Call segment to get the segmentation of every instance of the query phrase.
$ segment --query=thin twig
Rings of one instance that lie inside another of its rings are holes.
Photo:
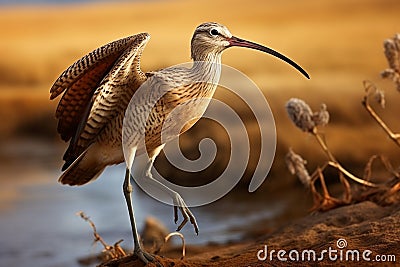
[[[377,187],[379,186],[371,182],[366,181],[354,175],[349,172],[343,167],[340,164],[335,158],[331,152],[330,151],[326,143],[319,133],[318,132],[317,127],[314,127],[312,133],[316,138],[318,142],[327,156],[329,160],[328,164],[336,168],[346,176],[354,181],[366,186],[373,187]]]
[[[364,81],[364,86],[367,92],[363,99],[362,104],[367,111],[370,115],[386,133],[396,144],[396,145],[400,147],[400,134],[396,133],[393,132],[380,117],[370,105],[368,99],[369,101],[369,95],[368,91],[370,87],[374,85],[370,83],[372,82]]]
[[[178,232],[173,232],[169,234],[165,237],[165,243],[167,243],[169,239],[173,236],[179,236],[181,238],[182,242],[182,255],[181,259],[185,259],[184,258],[186,254],[186,250],[185,239],[183,235],[184,234],[182,234]]]
[[[112,246],[108,245],[104,240],[97,232],[96,226],[95,225],[93,221],[82,211],[81,211],[76,214],[79,216],[87,222],[89,223],[93,230],[94,239],[94,243],[99,242],[101,243],[104,248],[104,250],[110,258],[115,259],[120,258],[126,255],[125,251],[121,248],[119,244],[123,241],[122,239],[118,241]]]
[[[346,176],[351,179],[363,185],[371,187],[380,187],[376,184],[368,181],[366,181],[354,175],[349,172],[337,162],[330,161],[327,163],[331,166],[336,168],[340,171]]]
[[[330,195],[326,185],[324,177],[320,168],[318,166],[317,170],[318,176],[319,177],[322,189],[323,190],[324,198],[326,198],[330,197]]]
[[[340,181],[343,185],[345,187],[345,191],[344,202],[346,203],[350,203],[352,198],[351,188],[349,182],[345,178],[342,172],[339,172],[339,177]]]
[[[327,156],[330,161],[337,162],[337,161],[333,155],[328,148],[327,144],[326,143],[322,137],[318,132],[317,127],[314,127],[314,128],[312,132],[313,134],[316,138],[318,142]]]

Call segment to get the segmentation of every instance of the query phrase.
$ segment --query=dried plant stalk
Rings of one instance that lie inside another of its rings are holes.
[[[321,210],[329,210],[340,205],[344,204],[344,202],[338,199],[331,196],[330,195],[327,187],[325,181],[322,171],[324,170],[318,167],[316,171],[316,175],[317,174],[320,181],[323,192],[323,196],[322,203],[320,203],[319,208]]]
[[[329,160],[322,167],[318,167],[314,173],[310,176],[305,166],[306,162],[302,157],[295,154],[291,148],[285,158],[288,167],[291,173],[297,175],[300,180],[310,188],[313,195],[314,205],[312,210],[327,210],[352,201],[362,201],[367,199],[381,203],[394,203],[394,201],[398,201],[400,197],[394,194],[400,192],[400,172],[394,169],[389,161],[386,157],[374,155],[369,160],[365,168],[363,178],[359,178],[348,171],[337,161],[329,149],[323,135],[318,132],[318,126],[326,125],[329,121],[329,115],[326,105],[321,105],[320,111],[313,113],[311,109],[303,100],[292,98],[286,103],[286,109],[290,118],[295,125],[303,131],[310,133],[314,136]],[[394,133],[380,117],[371,106],[369,100],[373,99],[383,108],[385,108],[385,93],[369,81],[364,81],[365,94],[362,103],[366,110],[378,124],[397,145],[400,146],[400,133]],[[395,84],[399,92],[400,90],[400,34],[396,34],[392,39],[385,40],[384,44],[385,54],[389,67],[381,73],[381,77],[391,79]],[[345,190],[344,196],[340,199],[331,197],[325,182],[323,171],[329,166],[335,168],[338,172],[340,181]],[[378,185],[369,181],[372,175],[372,165],[376,159],[379,159],[387,171],[393,176],[391,180],[385,183]],[[346,177],[351,179],[360,184],[370,187],[373,187],[354,197],[351,193],[350,185]],[[318,179],[321,185],[322,195],[316,190],[315,183]]]
[[[379,159],[380,161],[388,172],[392,175],[398,179],[400,179],[400,175],[399,172],[394,169],[388,158],[382,155],[374,155],[370,157],[369,161],[368,161],[364,170],[364,178],[365,180],[369,180],[371,176],[372,172],[372,166],[376,159]]]
[[[292,98],[287,102],[286,107],[287,112],[290,118],[295,125],[303,131],[311,133],[317,140],[319,144],[327,156],[329,161],[330,165],[336,168],[341,172],[347,177],[351,179],[360,184],[371,187],[377,187],[377,185],[368,181],[366,181],[352,174],[348,171],[338,162],[330,151],[322,135],[318,131],[317,125],[326,125],[329,120],[329,114],[327,108],[325,104],[322,105],[320,111],[313,113],[309,105],[302,100],[296,98]]]
[[[297,154],[290,148],[285,158],[286,163],[289,170],[291,174],[295,174],[304,185],[311,190],[312,195],[314,204],[311,210],[321,210],[325,211],[341,205],[350,203],[351,199],[351,191],[350,186],[348,182],[344,177],[342,170],[333,162],[329,161],[325,163],[322,167],[318,167],[316,171],[310,176],[305,166],[306,162],[301,156]],[[344,199],[338,199],[330,196],[328,189],[326,185],[324,176],[323,171],[329,166],[333,166],[338,171],[339,175],[340,181],[343,185],[345,190]],[[318,192],[315,186],[315,183],[319,178],[322,190],[322,195]]]
[[[184,234],[182,234],[178,232],[173,232],[169,234],[165,237],[165,243],[167,243],[169,239],[173,236],[179,236],[182,242],[182,255],[181,260],[183,260],[184,259],[186,255],[186,250],[185,239],[183,235]]]
[[[82,211],[81,211],[76,214],[79,216],[87,222],[89,223],[93,230],[94,239],[94,243],[99,242],[101,243],[104,248],[103,252],[105,252],[107,256],[108,259],[117,259],[126,256],[126,255],[125,251],[121,248],[119,244],[123,241],[122,239],[118,241],[113,245],[111,246],[107,244],[104,240],[97,232],[96,226],[95,225],[93,221]]]
[[[313,201],[314,203],[311,209],[313,211],[319,210],[322,211],[326,211],[336,207],[350,203],[351,197],[350,187],[346,179],[345,188],[345,195],[344,199],[339,199],[331,196],[328,190],[323,173],[323,172],[329,165],[327,161],[322,167],[318,167],[311,176],[312,181],[310,185],[311,191],[313,195]],[[315,187],[315,183],[318,179],[320,182],[322,191],[322,195],[318,193]],[[342,178],[345,180],[341,172],[339,171],[340,178],[342,182]]]
[[[365,81],[363,82],[366,93],[362,102],[362,104],[367,111],[371,116],[381,127],[387,134],[395,143],[396,145],[400,147],[400,134],[396,133],[393,132],[380,117],[371,106],[369,103],[369,98],[371,90],[377,91],[376,87],[372,82],[368,81]]]

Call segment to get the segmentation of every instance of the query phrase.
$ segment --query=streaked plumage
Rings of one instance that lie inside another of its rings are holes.
[[[178,231],[190,220],[197,234],[198,228],[194,217],[179,194],[166,187],[153,178],[150,171],[154,160],[168,140],[175,137],[178,133],[167,135],[167,139],[161,142],[160,136],[162,127],[168,115],[178,104],[197,98],[212,98],[221,73],[221,54],[227,47],[238,46],[250,48],[272,54],[287,62],[308,77],[307,73],[299,66],[288,58],[269,48],[234,37],[225,26],[215,23],[203,23],[196,28],[191,41],[191,56],[194,61],[192,68],[177,67],[169,68],[144,74],[139,67],[141,54],[150,37],[147,33],[138,34],[107,44],[93,51],[77,61],[61,74],[50,90],[52,100],[63,93],[56,112],[58,123],[58,131],[64,141],[69,141],[69,146],[64,156],[65,163],[62,169],[64,171],[59,180],[63,184],[82,185],[98,177],[106,166],[124,162],[122,146],[122,126],[128,104],[139,87],[145,89],[143,97],[135,98],[134,108],[126,122],[128,146],[131,151],[132,158],[127,159],[127,168],[123,188],[130,216],[135,248],[134,252],[143,262],[154,261],[153,257],[141,249],[137,233],[131,202],[130,170],[135,156],[144,152],[144,146],[140,146],[140,137],[144,136],[150,159],[143,172],[143,176],[156,186],[170,195],[173,200],[176,223],[178,207],[183,217],[183,222],[179,225]],[[180,133],[187,131],[203,114],[209,102],[193,102],[184,113],[179,114],[179,121],[189,122]],[[143,110],[149,107],[149,95],[165,89],[169,89],[151,110],[150,117],[143,116]]]
[[[64,92],[56,111],[56,116],[59,120],[58,125],[58,131],[64,141],[70,141],[70,144],[63,158],[66,162],[61,170],[66,170],[59,179],[62,184],[77,185],[84,184],[97,177],[107,165],[120,163],[124,161],[121,146],[121,130],[125,110],[136,89],[146,80],[146,76],[140,69],[140,57],[143,49],[150,37],[146,32],[118,40],[97,49],[77,61],[61,74],[50,90],[52,100]]]

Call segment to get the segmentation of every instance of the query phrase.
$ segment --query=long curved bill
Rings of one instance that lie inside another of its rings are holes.
[[[310,78],[307,72],[301,67],[296,63],[287,57],[280,53],[270,48],[242,39],[232,36],[232,37],[228,39],[229,43],[230,43],[229,47],[233,46],[249,48],[261,51],[272,55],[286,62],[295,68],[300,72],[307,78],[310,79]]]

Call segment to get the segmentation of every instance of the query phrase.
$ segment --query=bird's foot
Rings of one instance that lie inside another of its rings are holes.
[[[146,265],[149,263],[153,263],[156,264],[157,267],[163,267],[163,265],[159,262],[157,260],[153,254],[147,252],[140,248],[141,249],[135,249],[134,251],[134,255],[136,255],[139,259],[140,260]]]
[[[189,220],[193,226],[196,234],[198,235],[199,231],[198,225],[197,224],[196,219],[185,203],[181,196],[177,193],[174,196],[173,200],[174,206],[174,219],[175,225],[178,221],[178,209],[179,209],[183,217],[183,219],[182,223],[178,226],[177,231],[180,231]]]

